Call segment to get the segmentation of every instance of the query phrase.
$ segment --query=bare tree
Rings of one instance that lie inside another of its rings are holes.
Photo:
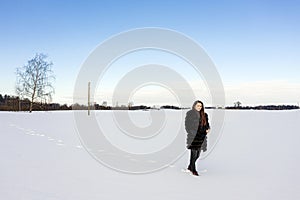
[[[239,101],[238,101],[234,103],[234,107],[238,107],[237,108],[241,107],[241,104],[243,104]]]
[[[107,101],[103,101],[102,106],[107,107]]]
[[[28,63],[22,67],[18,68],[17,69],[16,93],[22,97],[25,96],[29,98],[31,102],[30,101],[30,106],[29,111],[32,112],[33,104],[34,102],[39,100],[42,101],[51,100],[54,93],[54,87],[52,86],[52,82],[55,78],[52,69],[53,63],[46,60],[47,56],[43,54],[36,54],[34,58],[28,61]]]

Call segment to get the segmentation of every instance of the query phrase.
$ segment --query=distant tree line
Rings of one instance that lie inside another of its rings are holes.
[[[242,106],[242,103],[239,101],[235,102],[234,101],[234,106],[229,106],[225,107],[225,109],[246,110],[286,110],[299,109],[299,106],[293,105],[267,105],[251,106]]]
[[[286,110],[299,109],[299,106],[293,105],[260,105],[258,106],[231,106],[225,107],[225,109],[242,110]]]
[[[17,96],[4,95],[0,94],[0,111],[29,111],[30,106],[32,102],[27,98],[21,99]],[[68,106],[67,104],[52,103],[40,102],[33,102],[32,107],[32,111],[41,111],[64,110],[88,110],[88,105],[83,105],[76,103],[72,105]],[[104,105],[100,105],[95,103],[89,108],[92,110],[138,110],[161,109],[175,109],[173,110],[188,109],[186,108],[181,108],[176,106],[170,105],[164,105],[159,108],[153,108],[148,106],[142,105],[133,106],[132,104],[127,105],[115,106],[115,107]],[[271,105],[249,106],[241,106],[241,103],[235,103],[234,106],[225,107],[225,109],[244,110],[284,110],[299,109],[299,106],[293,105]],[[221,109],[223,108],[217,107],[206,107],[206,109]]]
[[[161,106],[161,109],[173,109],[177,110],[182,109],[176,106],[170,105],[172,106],[168,105],[163,105],[165,106]]]
[[[32,111],[41,111],[62,110],[87,110],[88,106],[87,105],[83,105],[76,103],[72,105],[68,106],[67,104],[60,105],[59,103],[34,102],[33,103],[27,98],[21,99],[17,96],[4,95],[0,94],[0,111],[28,111],[30,110],[31,102],[32,104]],[[151,109],[151,107],[143,105],[139,105],[135,106],[131,105],[131,104],[127,106],[124,105],[118,106],[113,107],[105,105],[100,105],[96,103],[90,106],[91,111],[92,110],[144,110]],[[180,108],[172,106],[162,106],[161,109],[180,109]]]
[[[30,109],[30,107],[32,107],[32,111],[36,111],[59,110],[71,110],[72,108],[73,107],[69,106],[66,104],[61,105],[57,103],[51,103],[37,102],[33,102],[33,103],[27,98],[21,99],[17,96],[13,96],[5,95],[3,97],[1,93],[0,96],[0,111],[29,111]]]

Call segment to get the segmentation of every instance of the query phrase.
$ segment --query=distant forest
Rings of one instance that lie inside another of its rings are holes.
[[[21,100],[19,97],[15,96],[4,95],[0,94],[0,111],[28,111],[30,106],[30,100],[26,98]],[[40,111],[63,110],[87,110],[89,106],[85,105],[75,104],[71,105],[55,103],[35,102],[33,105],[33,111]],[[181,108],[176,106],[170,105],[165,105],[158,108],[156,106],[155,108],[142,105],[135,106],[131,105],[125,106],[127,105],[117,106],[115,107],[100,105],[96,103],[90,106],[90,110],[137,110],[160,109],[172,109],[176,110],[183,109],[188,109],[186,108]],[[225,107],[225,109],[237,110],[286,110],[299,109],[299,106],[293,105],[263,105],[251,107],[252,106],[242,106],[238,103],[237,105]],[[206,109],[224,109],[219,107],[206,107]]]
[[[286,110],[299,109],[299,106],[293,105],[261,105],[257,106],[243,106],[237,107],[233,106],[231,107],[229,106],[230,107],[225,107],[225,109],[240,110]]]
[[[29,111],[30,105],[30,101],[28,98],[20,99],[20,98],[16,96],[4,95],[0,94],[0,111]],[[88,110],[88,106],[86,105],[75,104],[71,105],[64,104],[62,105],[58,103],[33,102],[33,111],[41,111],[62,110]],[[91,111],[92,110],[138,110],[151,109],[151,107],[146,106],[142,105],[136,106],[127,106],[123,105],[115,107],[100,105],[96,103],[90,106]],[[155,109],[158,109],[163,108],[168,109],[181,109],[181,108],[173,106],[163,106]]]

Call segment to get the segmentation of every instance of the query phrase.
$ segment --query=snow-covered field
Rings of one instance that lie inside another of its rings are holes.
[[[119,172],[102,165],[83,148],[77,133],[72,111],[42,112],[26,113],[0,112],[0,199],[7,200],[63,200],[136,199],[159,199],[163,200],[202,199],[208,200],[213,199],[247,199],[252,200],[281,199],[296,200],[300,199],[300,111],[227,111],[221,138],[212,152],[204,159],[198,160],[197,165],[199,171],[204,169],[208,171],[197,178],[181,172],[182,168],[187,166],[189,155],[187,151],[184,156],[168,167],[156,172],[137,175]],[[150,115],[146,111],[137,111],[131,115]],[[208,110],[209,115],[212,110]]]

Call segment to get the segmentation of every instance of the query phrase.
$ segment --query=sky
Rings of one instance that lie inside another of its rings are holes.
[[[48,55],[48,59],[53,62],[53,69],[56,79],[54,83],[55,91],[53,102],[73,104],[74,85],[83,63],[94,49],[107,39],[119,33],[136,28],[153,27],[165,28],[180,32],[196,41],[206,52],[214,62],[224,86],[226,101],[226,105],[232,105],[238,100],[244,105],[281,104],[297,104],[300,100],[300,25],[300,2],[295,0],[279,1],[258,0],[246,1],[173,1],[169,0],[163,1],[104,1],[46,1],[4,1],[0,0],[0,67],[1,71],[0,82],[0,94],[15,95],[16,68],[23,66],[37,53],[43,53]],[[94,95],[94,101],[101,104],[104,100],[113,105],[111,98],[114,87],[122,77],[135,64],[141,64],[146,61],[159,62],[168,64],[184,76],[192,87],[195,93],[196,98],[204,100],[208,106],[212,103],[208,89],[203,82],[203,77],[195,76],[186,63],[177,61],[183,65],[173,66],[177,58],[158,52],[138,52],[129,59],[124,59],[112,66],[99,82],[105,89],[99,86]],[[176,104],[176,95],[162,87],[156,86],[147,86],[138,90],[132,97],[134,104],[145,104],[149,105],[169,103]],[[142,62],[132,62],[138,58]],[[123,69],[123,74],[116,72]]]

